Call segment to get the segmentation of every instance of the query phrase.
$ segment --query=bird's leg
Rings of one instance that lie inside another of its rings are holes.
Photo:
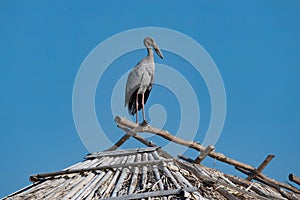
[[[142,108],[143,120],[142,125],[147,125],[148,123],[146,120],[144,108],[144,92],[142,95]]]
[[[136,98],[136,123],[138,123],[138,93],[137,91]]]

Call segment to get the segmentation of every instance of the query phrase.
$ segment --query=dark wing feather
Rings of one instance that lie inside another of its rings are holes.
[[[133,115],[136,114],[137,110],[136,107],[136,96],[139,88],[137,88],[133,94],[131,96],[129,100],[128,106],[128,110],[129,114]],[[145,92],[144,95],[144,101],[145,101],[144,103],[145,105],[150,94],[152,87],[151,85]],[[142,96],[140,93],[138,96],[138,111],[142,109]]]

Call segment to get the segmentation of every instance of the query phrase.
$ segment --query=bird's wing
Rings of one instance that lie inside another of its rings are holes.
[[[127,105],[131,96],[135,91],[137,89],[138,89],[141,83],[143,73],[139,67],[135,67],[129,74],[127,80],[125,94],[125,106]]]

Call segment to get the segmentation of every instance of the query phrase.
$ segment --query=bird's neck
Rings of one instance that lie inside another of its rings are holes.
[[[148,56],[149,57],[153,57],[153,52],[152,48],[147,48]]]

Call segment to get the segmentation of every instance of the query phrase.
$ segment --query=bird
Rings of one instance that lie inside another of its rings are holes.
[[[153,52],[152,47],[158,56],[162,59],[164,58],[161,51],[154,40],[150,37],[146,37],[143,41],[145,47],[146,47],[148,55],[141,60],[137,64],[130,72],[127,78],[125,93],[125,107],[127,106],[129,114],[133,116],[136,115],[136,123],[138,123],[138,110],[139,112],[142,108],[143,120],[142,124],[148,124],[145,115],[145,111],[144,106],[148,98],[153,86],[154,82],[154,76],[155,66]]]

